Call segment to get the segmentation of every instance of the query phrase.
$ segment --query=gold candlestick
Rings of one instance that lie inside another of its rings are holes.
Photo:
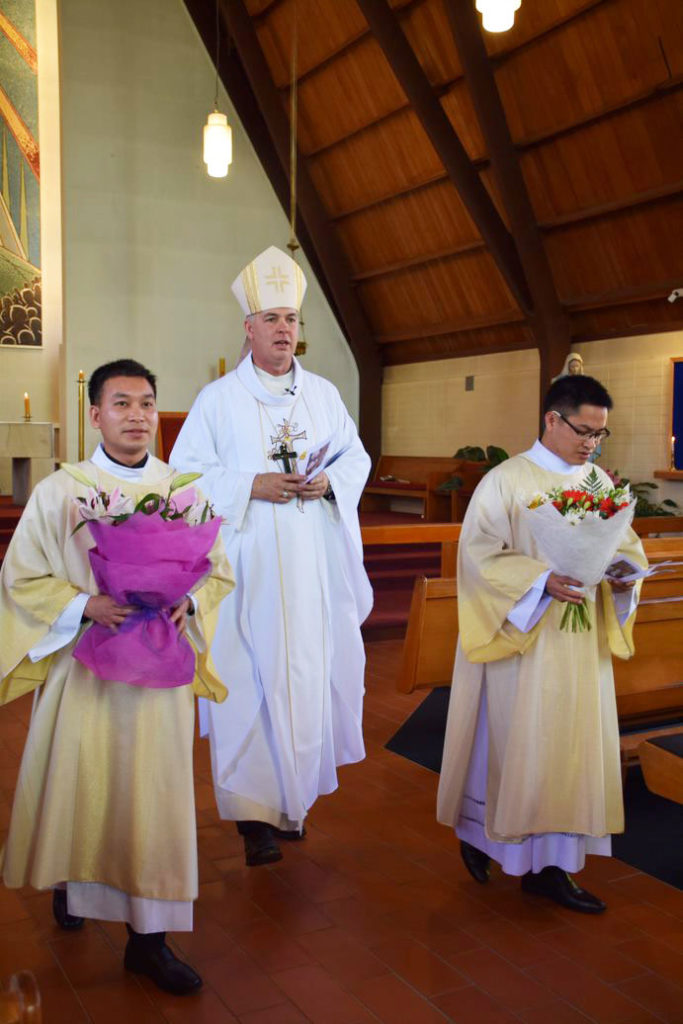
[[[31,420],[30,399],[28,392],[24,392],[24,420],[28,422]]]
[[[83,462],[85,455],[85,379],[83,370],[79,370],[78,377],[78,460]]]

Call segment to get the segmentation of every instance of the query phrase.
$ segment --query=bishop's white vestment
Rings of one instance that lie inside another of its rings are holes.
[[[193,405],[170,457],[179,471],[201,471],[203,488],[224,520],[222,535],[236,578],[236,591],[221,607],[212,652],[219,675],[230,692],[225,705],[206,705],[217,807],[223,819],[259,820],[284,828],[299,828],[317,796],[337,788],[336,766],[363,759],[362,708],[365,655],[359,627],[371,609],[372,593],[363,565],[357,507],[371,464],[336,388],[325,379],[303,370],[297,360],[280,394],[270,391],[264,376],[247,356],[233,372],[205,387]],[[275,446],[285,441],[298,453],[296,472],[302,473],[309,448],[331,437],[326,471],[336,499],[275,504],[249,498],[255,474],[278,471],[278,463],[270,457]]]
[[[219,537],[211,552],[212,572],[193,596],[196,614],[188,620],[188,637],[197,651],[195,683],[166,689],[146,688],[98,678],[72,655],[83,629],[82,614],[89,597],[98,593],[87,553],[94,543],[87,526],[72,533],[80,520],[74,498],[87,489],[62,469],[36,485],[10,543],[0,574],[0,704],[35,690],[33,711],[17,784],[7,841],[0,857],[3,882],[8,886],[43,889],[66,884],[69,913],[92,918],[127,921],[138,933],[190,929],[198,884],[192,753],[194,729],[194,692],[222,700],[226,692],[212,671],[207,649],[219,601],[232,589],[233,580]],[[141,469],[118,465],[99,447],[91,460],[78,463],[78,469],[108,494],[118,487],[135,501],[150,491],[167,495],[175,472],[151,455]]]
[[[630,658],[637,591],[616,595],[605,580],[597,588],[591,631],[572,633],[559,629],[564,605],[543,593],[549,569],[542,559],[522,513],[537,493],[578,486],[591,467],[569,465],[537,441],[531,450],[502,463],[487,474],[476,489],[465,516],[459,544],[458,577],[459,633],[437,804],[437,820],[456,829],[457,835],[500,862],[507,873],[518,875],[553,864],[571,872],[582,868],[586,853],[610,854],[609,834],[624,831],[617,714],[611,655]],[[641,566],[648,565],[641,544],[630,528],[619,550]],[[599,467],[595,467],[606,489],[613,485]]]

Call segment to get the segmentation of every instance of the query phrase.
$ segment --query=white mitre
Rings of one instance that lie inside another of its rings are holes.
[[[245,315],[276,308],[290,308],[300,311],[307,284],[303,273],[298,265],[290,256],[274,246],[270,246],[260,254],[243,269],[233,282],[231,288]]]

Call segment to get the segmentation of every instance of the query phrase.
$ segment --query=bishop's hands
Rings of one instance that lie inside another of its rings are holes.
[[[323,472],[314,477],[309,483],[305,483],[305,476],[298,474],[275,473],[269,473],[257,474],[254,478],[251,491],[251,498],[277,504],[285,504],[291,500],[300,497],[304,500],[316,500],[322,497],[328,491],[330,484],[327,475]]]
[[[303,484],[299,490],[299,495],[305,500],[316,500],[323,497],[327,493],[330,488],[330,482],[325,472],[321,472],[307,484]]]

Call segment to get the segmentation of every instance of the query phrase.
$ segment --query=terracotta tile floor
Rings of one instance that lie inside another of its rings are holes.
[[[489,887],[476,886],[461,865],[454,836],[434,819],[436,775],[385,750],[383,745],[426,694],[401,695],[394,688],[400,641],[369,644],[366,713],[367,761],[341,770],[339,791],[319,800],[310,817],[307,840],[285,846],[285,860],[269,868],[245,869],[239,840],[232,825],[220,823],[214,809],[208,750],[203,740],[196,745],[196,782],[200,860],[200,891],[193,933],[173,937],[175,948],[201,971],[205,984],[200,994],[183,1000],[165,995],[145,980],[124,974],[121,959],[125,936],[123,925],[88,922],[80,934],[61,933],[52,921],[49,895],[27,891],[11,892],[0,887],[0,980],[25,967],[36,973],[43,994],[45,1024],[159,1024],[361,1024],[380,1021],[390,1024],[520,1024],[683,1024],[683,894],[615,860],[592,859],[583,876],[586,886],[605,896],[611,908],[602,918],[582,917],[521,893],[516,882],[498,875]],[[30,697],[0,710],[0,829],[5,829],[30,709]]]

